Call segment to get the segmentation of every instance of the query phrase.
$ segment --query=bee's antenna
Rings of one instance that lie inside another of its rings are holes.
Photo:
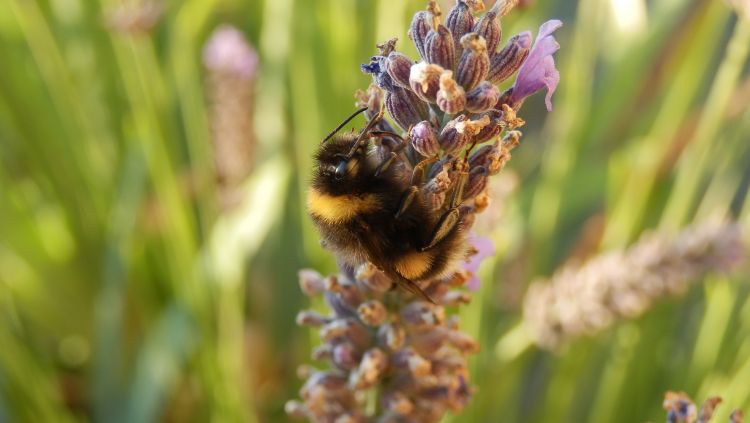
[[[360,114],[368,110],[368,107],[363,107],[358,109],[354,112],[348,117],[340,124],[327,135],[320,143],[320,145],[324,143],[332,137],[343,127],[347,124],[353,119]]]
[[[372,117],[366,126],[362,131],[359,136],[354,143],[350,151],[347,155],[347,159],[351,158],[360,146],[374,126],[378,123],[383,116],[384,112],[382,108],[381,108],[380,112],[376,115]]]

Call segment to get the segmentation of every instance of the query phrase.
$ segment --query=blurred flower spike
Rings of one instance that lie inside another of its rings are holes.
[[[667,391],[663,401],[663,407],[667,414],[666,423],[707,423],[711,422],[717,408],[722,402],[722,397],[711,397],[706,400],[699,410],[687,394],[683,392],[677,392]],[[743,419],[743,414],[741,410],[734,410],[730,416],[729,423],[742,423]]]
[[[552,110],[551,98],[556,89],[559,82],[560,76],[552,56],[560,47],[553,35],[554,32],[562,26],[562,22],[558,20],[549,20],[541,26],[536,40],[527,58],[521,66],[518,72],[517,78],[510,92],[508,102],[516,111],[526,98],[546,87],[547,91],[545,102],[548,112]]]

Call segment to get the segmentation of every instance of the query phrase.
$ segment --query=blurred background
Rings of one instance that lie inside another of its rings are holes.
[[[310,305],[297,286],[297,270],[311,266],[324,274],[336,271],[333,258],[320,247],[302,202],[317,141],[353,110],[355,89],[365,89],[371,80],[358,69],[376,52],[375,44],[396,36],[400,51],[418,57],[405,34],[412,15],[425,1],[310,0],[5,0],[0,3],[0,422],[287,422],[283,403],[298,396],[297,366],[308,362],[318,334],[295,326],[296,312]],[[666,389],[685,390],[699,400],[714,394],[726,399],[718,420],[725,421],[732,406],[750,411],[750,309],[747,265],[730,275],[712,275],[681,296],[663,299],[636,319],[618,323],[595,336],[574,339],[554,353],[532,346],[519,334],[524,292],[531,281],[552,275],[559,266],[632,244],[646,229],[673,230],[716,216],[733,216],[750,234],[750,77],[748,63],[750,6],[713,0],[526,0],[503,20],[504,38],[558,17],[565,25],[556,35],[562,47],[556,57],[562,78],[551,114],[545,111],[541,94],[527,101],[521,113],[526,122],[523,141],[501,176],[494,205],[477,227],[494,240],[498,254],[481,265],[481,284],[470,306],[460,308],[463,329],[481,341],[482,351],[470,360],[477,393],[464,414],[445,420],[476,422],[637,422],[662,420],[661,400]]]

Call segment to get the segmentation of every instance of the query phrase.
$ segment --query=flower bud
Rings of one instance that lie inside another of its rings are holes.
[[[336,345],[333,349],[331,355],[331,362],[339,368],[343,370],[353,370],[359,365],[360,357],[355,348],[352,344],[346,342]]]
[[[357,267],[355,275],[356,280],[360,282],[369,288],[376,292],[386,292],[391,289],[393,282],[386,275],[370,262],[367,262]]]
[[[331,319],[319,313],[312,310],[305,310],[299,312],[296,317],[296,324],[300,326],[305,326],[318,327],[328,323],[332,320]]]
[[[444,318],[444,311],[441,307],[422,301],[414,301],[406,306],[401,310],[401,314],[404,324],[418,328],[425,328],[437,325],[443,322]]]
[[[406,337],[406,331],[399,323],[387,323],[379,327],[377,337],[380,346],[386,347],[392,351],[400,350],[404,344]]]
[[[527,31],[512,37],[501,51],[492,56],[490,63],[490,68],[487,79],[494,84],[499,84],[505,80],[517,71],[528,56],[531,46],[531,33]]]
[[[426,102],[435,103],[437,93],[440,88],[440,78],[444,70],[441,66],[424,62],[420,62],[411,66],[409,78],[409,84],[414,93],[421,99]]]
[[[384,409],[388,410],[398,416],[408,416],[414,408],[414,404],[407,396],[400,392],[396,391],[384,395],[381,401]]]
[[[451,180],[448,173],[448,169],[443,168],[442,168],[440,172],[426,182],[423,187],[423,192],[430,193],[442,193],[447,191],[450,186]]]
[[[410,71],[413,61],[403,54],[398,52],[391,52],[385,62],[385,67],[388,74],[395,83],[403,87],[409,87],[409,79]]]
[[[372,74],[374,82],[377,86],[387,91],[392,92],[398,87],[386,71],[386,57],[382,56],[372,56],[369,63],[360,65],[361,71],[367,74]]]
[[[462,47],[460,41],[463,36],[468,33],[471,32],[474,26],[474,17],[470,8],[464,0],[457,0],[456,4],[449,12],[445,24],[451,33],[454,41],[454,47],[457,57]]]
[[[426,11],[420,11],[415,14],[408,30],[408,36],[413,42],[422,59],[427,60],[427,56],[425,48],[425,43],[427,35],[432,28],[432,23],[433,17],[431,12],[424,10]]]
[[[487,184],[488,170],[483,166],[472,167],[469,173],[468,181],[464,190],[464,200],[472,198],[476,196],[486,188]]]
[[[489,124],[483,128],[482,128],[480,132],[472,138],[472,142],[479,144],[490,140],[499,135],[505,126],[505,123],[503,119],[503,113],[498,110],[492,109],[485,114],[489,119]]]
[[[488,116],[484,116],[479,120],[472,121],[467,119],[466,115],[461,115],[447,123],[440,135],[439,140],[441,146],[446,152],[450,153],[461,150],[465,145],[487,125],[491,122]]]
[[[501,2],[497,2],[490,10],[480,18],[473,28],[473,32],[483,37],[486,41],[487,50],[490,55],[493,55],[496,51],[502,36],[501,26],[498,17],[498,8]]]
[[[463,110],[466,104],[466,97],[464,89],[452,78],[452,71],[446,71],[441,74],[439,82],[440,88],[436,96],[436,101],[440,109],[446,113],[451,114],[455,114]]]
[[[382,351],[376,348],[374,348],[367,351],[363,357],[358,369],[353,373],[351,375],[350,384],[356,389],[365,389],[374,386],[384,373],[387,367],[387,357]]]
[[[487,77],[490,65],[490,61],[487,50],[487,45],[485,39],[475,33],[468,33],[461,38],[461,44],[464,49],[456,69],[456,81],[466,90],[471,90]]]
[[[394,92],[386,92],[385,103],[386,109],[390,115],[403,130],[407,130],[411,126],[416,124],[428,117],[426,106],[412,91],[399,87],[395,87]]]
[[[314,270],[308,269],[304,269],[298,272],[299,283],[301,290],[309,297],[315,296],[321,294],[325,289],[325,281],[321,274]]]
[[[499,89],[493,84],[487,81],[483,81],[476,88],[466,93],[467,100],[466,109],[473,113],[481,113],[489,110],[493,108],[497,102],[500,96]]]
[[[448,28],[441,24],[437,26],[437,30],[431,30],[428,34],[425,41],[425,51],[427,55],[427,60],[431,63],[439,65],[446,69],[452,69],[455,62],[455,47],[452,35]]]
[[[357,310],[360,318],[367,326],[378,326],[384,323],[387,317],[387,311],[384,305],[380,302],[376,300],[371,300],[359,305]]]
[[[399,351],[392,356],[392,364],[397,367],[404,368],[408,368],[412,375],[416,377],[421,377],[429,375],[432,370],[431,362],[422,357],[415,351],[411,348],[406,347],[406,349]]]
[[[423,121],[412,127],[409,136],[410,141],[413,148],[422,155],[427,157],[431,157],[435,155],[439,152],[440,146],[438,142],[437,130],[427,121]]]

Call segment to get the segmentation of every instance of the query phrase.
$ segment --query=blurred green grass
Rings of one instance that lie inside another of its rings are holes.
[[[121,3],[105,0],[6,0],[0,6],[0,422],[286,421],[282,404],[299,389],[294,366],[306,362],[315,337],[293,325],[295,312],[306,303],[296,285],[296,270],[305,266],[333,272],[336,264],[320,247],[301,201],[316,141],[352,110],[354,90],[369,85],[357,66],[373,55],[375,43],[397,35],[405,53],[416,56],[405,34],[412,13],[424,5],[419,1],[192,0],[164,3],[164,15],[152,30],[140,33],[111,30],[104,18]],[[494,347],[519,321],[518,291],[535,277],[548,275],[576,251],[579,257],[632,242],[645,228],[672,228],[717,214],[737,216],[749,231],[750,96],[748,70],[749,23],[741,23],[726,3],[707,0],[540,1],[503,19],[504,38],[556,16],[564,21],[557,58],[562,76],[553,114],[545,114],[539,97],[524,106],[525,138],[507,171],[519,174],[520,184],[491,235],[501,248],[498,256],[482,269],[482,286],[471,307],[460,310],[464,326],[484,347],[471,364],[479,391],[464,415],[447,420],[481,422],[631,422],[662,419],[661,396],[666,389],[681,389],[700,397],[723,395],[727,404],[750,411],[750,309],[747,268],[732,278],[713,277],[681,299],[664,302],[636,321],[625,323],[595,338],[581,340],[559,355],[528,349],[511,356],[497,355]],[[255,92],[256,167],[243,189],[248,202],[241,210],[223,214],[217,205],[201,50],[211,31],[221,23],[235,24],[259,50],[260,70]],[[199,189],[194,193],[185,187],[187,174]],[[589,232],[596,242],[581,253]]]

